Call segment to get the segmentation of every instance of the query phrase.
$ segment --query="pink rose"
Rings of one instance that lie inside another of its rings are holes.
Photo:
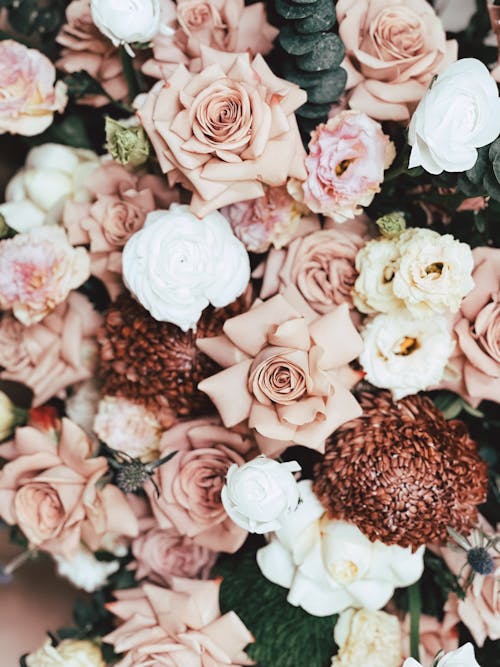
[[[440,20],[426,0],[338,0],[336,7],[340,36],[346,48],[346,58],[342,65],[348,71],[347,88],[351,90],[349,101],[350,107],[364,112],[374,119],[381,120],[407,121],[417,104],[425,93],[434,75],[440,73],[451,63],[457,59],[457,42],[453,40],[446,41],[446,35]]]
[[[199,72],[201,68],[201,46],[207,46],[219,51],[235,53],[248,53],[252,56],[269,53],[278,30],[267,22],[265,3],[259,2],[245,7],[243,0],[181,0],[176,4],[170,0],[163,4],[164,19],[173,34],[159,34],[153,40],[153,58],[145,63],[143,70],[147,75],[162,79],[172,74],[180,62],[193,72]]]
[[[289,190],[302,201],[314,212],[326,215],[341,223],[353,218],[362,212],[361,206],[368,206],[376,193],[380,191],[380,185],[384,179],[384,170],[389,167],[395,156],[395,148],[388,136],[383,133],[380,124],[359,111],[344,111],[334,117],[329,119],[326,124],[320,124],[311,134],[311,140],[309,144],[309,154],[306,159],[307,177],[301,185],[293,181],[289,185]]]
[[[442,650],[448,652],[457,649],[459,645],[458,618],[456,614],[449,608],[449,603],[445,607],[445,614],[442,621],[435,617],[423,613],[420,618],[419,633],[419,659],[422,667],[432,667],[436,655]],[[404,658],[410,657],[410,616],[407,614],[402,625],[402,638],[401,651]]]
[[[16,41],[3,39],[0,43],[0,134],[7,133],[29,136],[40,134],[51,125],[55,111],[62,112],[67,104],[66,85],[60,81],[55,83],[56,72],[54,66],[48,58],[35,49],[30,49]]]
[[[247,533],[232,522],[222,504],[220,495],[229,467],[234,463],[241,465],[254,443],[249,437],[220,426],[217,419],[202,418],[176,425],[164,433],[161,443],[161,457],[172,451],[178,452],[167,465],[161,466],[157,474],[157,482],[160,489],[159,498],[151,484],[147,489],[153,512],[161,528],[175,528],[180,534],[193,538],[195,543],[216,551],[234,552],[244,543]]]
[[[25,327],[9,313],[3,315],[0,320],[0,378],[20,382],[30,387],[34,393],[33,406],[40,406],[51,398],[60,395],[65,388],[76,383],[89,378],[94,374],[97,357],[97,345],[95,339],[101,320],[86,297],[74,291],[64,303],[59,306],[41,322]]]
[[[191,208],[200,218],[216,209],[238,201],[264,196],[264,184],[276,186],[284,185],[288,176],[305,179],[304,152],[293,112],[306,101],[306,93],[297,86],[275,77],[259,54],[252,62],[247,54],[231,55],[205,48],[202,51],[202,70],[200,74],[191,74],[181,64],[166,82],[158,82],[147,95],[138,115],[153,144],[162,170],[167,173],[170,183],[179,182],[193,192]]]
[[[58,305],[68,297],[69,292],[84,283],[90,275],[90,261],[86,250],[82,248],[75,249],[71,247],[63,230],[54,226],[43,226],[24,234],[19,234],[12,238],[0,242],[0,307],[4,310],[11,309],[15,317],[26,326],[40,321]]]
[[[91,458],[93,445],[84,432],[69,420],[64,418],[58,444],[47,435],[31,427],[17,428],[14,443],[0,446],[0,456],[11,459],[0,472],[0,515],[9,525],[18,525],[32,546],[69,559],[76,553],[81,539],[93,549],[97,549],[103,537],[110,532],[131,537],[137,535],[137,521],[124,496],[116,487],[108,485],[101,489],[96,484],[108,470],[107,460],[103,457]]]
[[[116,601],[106,604],[107,609],[121,621],[117,629],[104,637],[104,641],[113,645],[117,653],[124,653],[123,657],[115,667],[145,667],[156,665],[183,667],[235,667],[254,664],[243,651],[246,645],[255,640],[236,614],[232,611],[221,616],[218,600],[221,579],[210,581],[200,581],[183,578],[173,578],[171,590],[146,583],[135,589],[119,590],[114,593]]]

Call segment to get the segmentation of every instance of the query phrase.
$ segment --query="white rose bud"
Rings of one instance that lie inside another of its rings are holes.
[[[124,282],[130,291],[155,319],[174,323],[184,331],[194,328],[204,308],[210,303],[216,307],[224,307],[241,295],[247,286],[250,278],[250,265],[248,255],[243,244],[235,237],[227,220],[217,210],[200,220],[184,205],[172,204],[168,210],[154,211],[147,216],[144,227],[130,238],[125,246],[122,257]]]
[[[52,646],[49,640],[36,652],[27,656],[25,662],[28,667],[70,667],[106,667],[100,650],[93,642],[86,640],[68,640],[63,641],[56,647]]]
[[[476,660],[475,657],[474,649],[471,643],[466,643],[461,647],[443,655],[438,656],[434,662],[432,667],[481,667]],[[412,658],[407,658],[401,667],[422,667],[421,663]]]
[[[134,55],[128,45],[132,43],[142,43],[149,42],[160,30],[161,13],[159,0],[91,0],[92,19],[97,27],[115,46],[124,45],[129,54]]]
[[[0,441],[4,440],[12,434],[16,421],[16,409],[14,405],[4,392],[0,391]]]
[[[253,533],[261,534],[281,529],[281,520],[296,509],[299,501],[299,492],[297,483],[292,473],[299,471],[302,467],[295,461],[282,463],[268,458],[263,455],[241,466],[233,464],[228,471],[225,485],[222,490],[221,497],[224,508],[231,519],[239,526]]]
[[[451,172],[462,172],[473,167],[478,157],[477,148],[488,144],[497,138],[500,133],[500,102],[497,85],[484,64],[473,58],[466,58],[453,63],[439,76],[420,102],[411,120],[409,128],[409,143],[412,147],[409,163],[409,167],[421,166],[430,173],[439,174],[444,170]]]

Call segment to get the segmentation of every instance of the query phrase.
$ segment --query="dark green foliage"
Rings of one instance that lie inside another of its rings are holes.
[[[333,631],[337,616],[313,617],[300,608],[291,605],[285,600],[289,591],[266,580],[260,572],[255,559],[255,551],[251,550],[221,559],[216,565],[214,573],[223,577],[221,592],[221,608],[223,613],[233,610],[237,613],[257,640],[247,650],[250,656],[257,661],[259,667],[298,667],[302,665],[309,667],[327,667],[336,648],[333,638]]]
[[[490,196],[498,202],[500,202],[500,137],[487,146],[478,149],[478,158],[473,167],[459,176],[458,181],[458,186],[461,191],[468,196],[476,196],[481,195]]]

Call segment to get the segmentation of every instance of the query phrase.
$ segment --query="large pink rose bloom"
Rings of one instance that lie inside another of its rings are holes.
[[[474,268],[472,275],[476,287],[463,299],[459,312],[455,318],[454,329],[457,345],[455,354],[450,361],[443,381],[439,387],[449,389],[458,393],[475,407],[484,399],[500,402],[500,249],[480,247],[473,250]]]
[[[365,112],[374,119],[383,120],[408,121],[413,110],[425,93],[434,75],[442,72],[449,64],[457,59],[457,44],[455,40],[447,41],[444,29],[430,4],[424,0],[338,0],[336,7],[340,36],[346,48],[346,57],[342,65],[348,72],[349,107]]]
[[[244,431],[240,433],[231,431],[221,426],[217,419],[202,418],[178,424],[166,431],[160,445],[161,457],[177,450],[177,455],[166,465],[161,466],[157,474],[157,481],[161,493],[158,497],[152,484],[147,487],[152,510],[161,528],[167,529],[173,527],[181,534],[193,538],[195,543],[216,551],[235,552],[243,543],[247,535],[246,531],[235,525],[228,516],[221,502],[221,490],[225,483],[226,473],[232,464],[243,465],[245,457],[255,444]]]
[[[165,0],[162,5],[163,21],[169,27],[153,38],[153,59],[147,61],[143,67],[143,73],[158,78],[167,78],[181,62],[192,72],[199,72],[201,67],[201,46],[207,46],[220,51],[234,53],[248,53],[252,56],[259,54],[266,55],[272,48],[272,44],[279,31],[267,22],[265,3],[259,2],[245,7],[243,0],[181,0],[175,3],[170,0]]]
[[[221,579],[213,581],[199,581],[182,578],[174,578],[170,590],[150,584],[144,584],[136,589],[119,590],[114,593],[116,601],[107,604],[107,609],[121,620],[119,627],[103,638],[105,642],[112,644],[117,653],[124,653],[124,657],[117,663],[115,667],[148,667],[155,665],[169,667],[235,667],[254,664],[244,652],[245,646],[255,640],[236,614],[232,611],[221,616],[218,600]]]
[[[67,104],[66,85],[62,82],[55,83],[56,72],[54,66],[48,58],[35,49],[30,49],[14,40],[2,40],[0,44],[0,134],[7,133],[29,136],[40,134],[51,125],[55,111],[62,112]]]
[[[192,74],[181,64],[166,82],[159,81],[146,96],[138,115],[155,149],[162,171],[168,174],[170,184],[178,182],[193,192],[191,207],[196,216],[203,217],[214,210],[232,203],[264,196],[264,184],[276,186],[284,185],[288,176],[305,179],[304,153],[294,113],[306,100],[306,93],[297,86],[276,77],[259,54],[252,61],[247,54],[228,54],[203,47],[201,51],[202,71],[198,74]]]
[[[355,111],[343,111],[328,120],[326,124],[320,124],[311,134],[311,140],[309,144],[309,154],[306,159],[307,176],[302,185],[295,181],[289,182],[289,189],[294,196],[301,200],[315,213],[321,213],[340,223],[353,218],[362,212],[362,207],[370,204],[384,179],[384,170],[389,167],[395,156],[394,145],[383,132],[380,124],[370,118],[366,114]]]
[[[0,242],[0,307],[4,310],[11,310],[16,318],[26,326],[40,321],[58,305],[66,299],[70,291],[77,288],[86,281],[90,274],[90,262],[86,250],[82,248],[73,248],[69,243],[63,230],[54,226],[43,226],[25,234],[19,234],[12,238]]]
[[[34,392],[33,405],[36,408],[55,396],[63,397],[65,389],[69,386],[92,377],[94,373],[98,355],[97,344],[95,338],[102,321],[87,298],[79,293],[74,292],[50,314],[40,322],[27,327],[22,324],[9,313],[4,314],[0,320],[0,378],[20,382],[31,388]]]
[[[109,533],[131,537],[137,535],[137,521],[125,497],[117,487],[109,484],[100,489],[97,483],[109,469],[105,457],[92,458],[93,445],[85,433],[68,419],[63,419],[61,433],[57,444],[47,435],[32,427],[17,428],[14,442],[0,446],[0,456],[10,460],[0,472],[0,515],[7,524],[19,526],[32,546],[69,559],[76,553],[81,539],[92,549],[98,549],[104,536]]]

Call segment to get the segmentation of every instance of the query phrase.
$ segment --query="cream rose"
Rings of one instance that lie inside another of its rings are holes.
[[[442,654],[435,659],[433,667],[481,667],[477,662],[475,658],[474,649],[472,643],[467,643],[460,648],[443,655]],[[412,658],[407,658],[403,664],[403,667],[422,667],[421,663]]]
[[[453,63],[440,75],[422,99],[413,116],[409,128],[409,143],[412,147],[409,163],[410,167],[422,166],[428,173],[439,174],[444,170],[450,172],[462,172],[474,166],[478,156],[477,148],[488,144],[496,139],[500,133],[500,101],[497,85],[486,66],[479,60],[472,58],[466,58]]]
[[[86,640],[72,640],[68,639],[63,641],[55,647],[54,647],[49,639],[38,651],[27,656],[25,660],[28,667],[106,667],[100,649],[90,641]]]
[[[397,241],[393,239],[379,238],[368,243],[358,252],[355,262],[358,274],[352,294],[353,302],[357,309],[364,313],[374,313],[378,312],[389,313],[404,309],[404,303],[395,296],[392,283],[398,266],[399,252]]]
[[[226,483],[221,492],[221,499],[226,512],[237,525],[251,532],[260,534],[276,530],[281,527],[281,518],[296,509],[299,501],[298,485],[292,473],[297,472],[301,469],[300,465],[295,461],[281,463],[266,457],[262,455],[239,467],[234,464],[227,471]]]
[[[123,273],[126,286],[155,319],[174,323],[185,331],[194,328],[204,308],[210,303],[217,307],[224,307],[233,301],[245,290],[250,278],[250,266],[247,253],[242,243],[234,236],[226,219],[218,212],[211,213],[201,220],[192,214],[187,206],[172,204],[168,211],[156,211],[148,215],[143,229],[132,236],[125,246],[123,254]]]
[[[0,391],[0,441],[4,440],[12,434],[15,424],[15,406],[6,394],[2,391]]]
[[[128,52],[133,55],[129,45],[133,43],[143,43],[148,42],[159,32],[161,17],[160,0],[128,0],[126,4],[121,0],[91,0],[91,7],[92,19],[97,27],[115,46],[124,45]]]

